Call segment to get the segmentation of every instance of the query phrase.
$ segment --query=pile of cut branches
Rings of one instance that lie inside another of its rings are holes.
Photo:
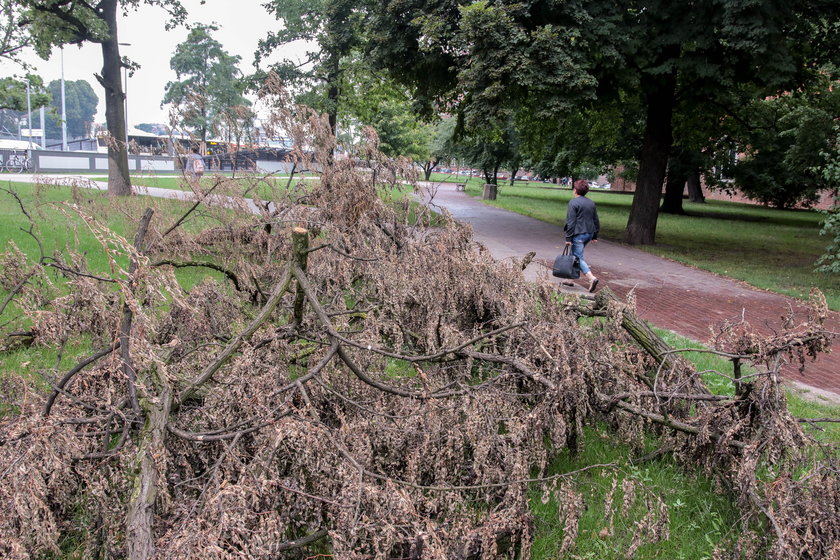
[[[79,195],[67,211],[79,214],[112,259],[110,272],[92,271],[78,252],[31,259],[11,245],[1,258],[0,283],[8,294],[0,334],[6,352],[18,345],[62,347],[72,340],[90,340],[90,352],[72,368],[3,378],[4,397],[17,408],[0,421],[0,556],[19,559],[59,552],[69,538],[81,556],[95,558],[288,558],[326,553],[342,558],[528,558],[534,530],[528,499],[535,485],[557,500],[570,547],[577,531],[580,499],[570,484],[577,472],[548,476],[546,468],[559,450],[580,448],[583,426],[605,420],[627,440],[641,445],[645,433],[660,433],[664,447],[691,467],[702,466],[729,489],[744,513],[742,538],[720,549],[720,558],[838,558],[840,486],[833,450],[813,448],[788,409],[775,372],[784,354],[823,351],[831,340],[820,324],[821,301],[815,299],[814,315],[773,340],[756,339],[744,323],[722,329],[717,347],[735,360],[756,364],[759,374],[738,378],[734,397],[711,396],[697,372],[650,337],[642,344],[632,307],[605,294],[591,302],[562,300],[549,282],[526,283],[518,265],[496,262],[472,240],[469,229],[446,219],[431,229],[423,211],[381,193],[394,192],[411,169],[376,152],[374,138],[352,158],[335,160],[326,122],[313,117],[293,123],[309,133],[294,155],[302,168],[320,170],[318,184],[290,183],[272,196],[245,203],[261,191],[219,177],[211,192],[197,192],[185,214],[173,220],[159,210],[118,203],[138,224],[133,241],[111,232]],[[637,525],[634,546],[668,537],[668,511],[663,499],[639,491],[650,513]],[[185,291],[174,272],[188,266],[220,273]],[[579,326],[580,315],[596,316],[595,322]],[[28,233],[38,238],[37,214]],[[590,465],[608,475],[613,465]]]

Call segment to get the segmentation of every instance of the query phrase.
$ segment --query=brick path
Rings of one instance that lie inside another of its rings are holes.
[[[743,318],[759,331],[766,333],[779,329],[789,306],[800,313],[805,308],[799,300],[753,288],[743,283],[661,258],[628,246],[601,240],[586,247],[587,261],[601,282],[623,297],[634,290],[638,315],[651,323],[701,343],[710,339],[711,329],[725,321],[735,322]],[[462,192],[456,192],[453,184],[429,184],[427,196],[432,204],[448,210],[455,218],[472,226],[476,240],[485,245],[497,259],[512,258],[519,260],[530,251],[537,252],[535,262],[526,269],[526,278],[556,282],[547,268],[562,248],[564,239],[561,227],[490,206]],[[784,377],[793,386],[811,393],[815,397],[840,404],[840,352],[821,355],[816,362],[809,362],[803,375],[794,363],[783,368]],[[840,313],[831,312],[826,329],[840,334]],[[585,291],[579,286],[568,288],[561,286],[562,290],[581,293]]]

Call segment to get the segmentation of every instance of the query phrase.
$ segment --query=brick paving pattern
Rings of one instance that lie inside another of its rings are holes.
[[[600,286],[608,286],[622,298],[634,291],[638,315],[652,324],[702,343],[709,340],[712,330],[726,321],[736,322],[743,318],[760,332],[767,334],[779,329],[790,305],[799,316],[806,308],[799,300],[753,288],[743,283],[661,258],[628,246],[601,240],[586,247],[586,259],[601,282]],[[426,199],[431,198],[431,204],[447,210],[458,220],[471,225],[477,241],[485,245],[497,259],[511,258],[519,260],[530,251],[536,251],[535,261],[525,271],[529,279],[560,283],[551,276],[547,268],[562,248],[564,241],[562,227],[546,223],[487,205],[462,192],[456,192],[454,184],[429,184]],[[798,364],[787,365],[782,370],[785,378],[834,402],[840,402],[840,353],[822,354],[816,362],[808,362],[803,375],[798,372]],[[831,311],[826,329],[840,334],[840,313]],[[561,286],[562,290],[583,293],[581,284],[570,288]]]

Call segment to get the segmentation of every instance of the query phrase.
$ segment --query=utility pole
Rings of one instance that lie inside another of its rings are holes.
[[[63,45],[61,48],[61,115],[62,137],[62,151],[67,151],[67,141],[66,118],[65,90],[64,67]]]
[[[25,78],[26,84],[27,106],[27,115],[28,135],[27,135],[29,143],[31,144],[32,138],[31,115],[30,87],[30,80],[27,78]]]

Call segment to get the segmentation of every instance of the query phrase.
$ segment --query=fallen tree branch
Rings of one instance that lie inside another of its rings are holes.
[[[282,543],[277,546],[277,552],[285,552],[306,546],[315,542],[326,536],[329,532],[325,529],[321,529],[317,531],[299,539]]]
[[[604,401],[609,401],[609,404],[628,412],[642,417],[659,424],[678,431],[694,435],[698,435],[700,432],[699,428],[687,423],[644,410],[640,408],[620,400],[613,403],[609,396],[599,393],[595,393],[598,399]],[[744,449],[747,445],[743,442],[736,440],[728,440],[726,443],[730,446],[740,449]],[[713,432],[708,435],[715,440],[720,440],[723,436],[719,433]]]
[[[163,266],[167,265],[176,268],[201,267],[211,269],[221,273],[231,281],[237,291],[242,291],[238,278],[235,273],[221,266],[211,262],[195,261],[177,261],[169,259],[161,259],[149,265],[155,267]]]
[[[127,292],[125,296],[119,334],[120,348],[120,355],[122,363],[122,370],[128,381],[128,388],[129,398],[133,409],[139,418],[142,414],[138,400],[136,388],[136,372],[132,362],[130,351],[130,342],[133,317],[133,312],[128,300],[133,296],[135,280],[134,276],[138,268],[138,256],[132,256],[129,263]],[[141,254],[145,238],[153,213],[152,208],[147,208],[140,220],[134,242],[134,247],[138,255]]]
[[[45,404],[43,411],[43,416],[48,416],[58,395],[63,391],[67,383],[78,373],[88,365],[117,350],[121,344],[120,340],[116,340],[113,344],[102,348],[90,356],[82,360],[75,366],[65,374],[59,382],[54,385],[53,391]]]
[[[199,376],[195,379],[184,389],[178,395],[177,402],[182,403],[194,395],[197,389],[213,376],[222,366],[259,327],[268,320],[289,287],[292,277],[288,265],[283,275],[266,303],[251,323],[231,341],[214,361],[206,366]]]

